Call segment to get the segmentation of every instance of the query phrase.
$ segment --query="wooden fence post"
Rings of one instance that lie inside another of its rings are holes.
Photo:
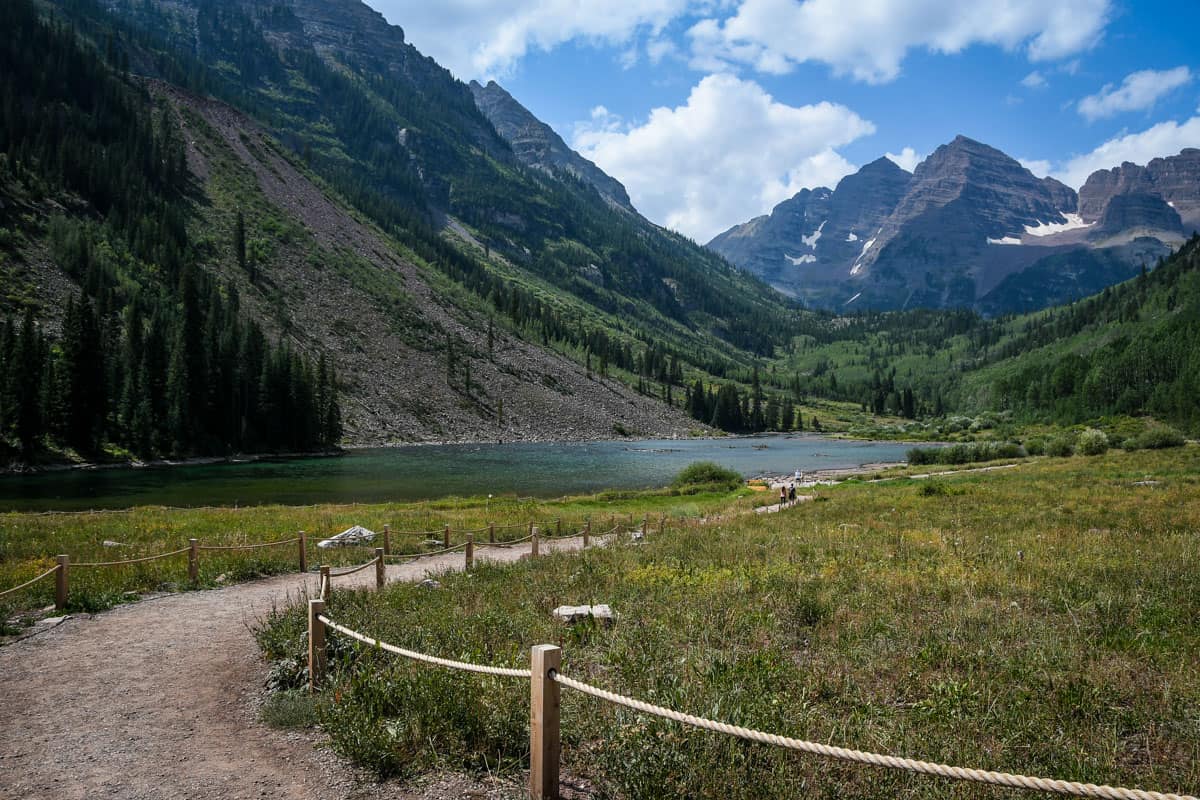
[[[390,544],[390,536],[391,528],[390,524],[385,524],[383,531],[383,551],[385,555],[390,555],[391,551]]]
[[[659,532],[660,536],[665,530],[666,524],[666,517],[665,513],[660,515],[660,521]]]
[[[528,534],[526,535],[531,535],[535,532],[534,522],[531,520],[529,523],[528,530]]]
[[[451,533],[451,529],[449,524],[444,525],[443,538],[443,548],[450,548]]]
[[[539,554],[539,531],[537,527],[531,527],[532,532],[531,535],[531,557],[537,558]]]
[[[465,554],[465,569],[468,570],[472,569],[474,564],[474,533],[468,533],[466,543],[464,554]]]
[[[582,532],[582,546],[586,549],[589,544],[589,539],[591,528],[591,522],[589,517],[585,522],[585,525]]]
[[[325,612],[325,603],[323,599],[309,600],[309,633],[308,642],[309,692],[313,693],[317,692],[326,667],[325,624],[318,618]]]
[[[332,588],[330,572],[330,567],[327,565],[320,565],[320,584],[322,588],[321,600],[327,602],[331,596]]]
[[[199,555],[198,544],[198,540],[194,538],[189,538],[188,569],[189,581],[193,584],[198,583]]]
[[[559,517],[556,521],[556,530],[555,537],[561,537],[562,533],[562,521]]]
[[[305,531],[301,530],[298,535],[299,569],[301,573],[307,572],[307,543]]]
[[[559,796],[559,764],[561,747],[560,732],[560,686],[550,676],[550,672],[559,670],[561,662],[561,649],[552,645],[536,645],[531,650],[531,696],[530,735],[531,743],[529,791],[531,800],[556,800]]]
[[[385,583],[385,561],[384,557],[385,553],[385,548],[375,548],[376,568],[376,582],[377,588],[382,588]]]
[[[489,543],[495,543],[495,527],[494,523],[489,523],[488,527],[488,531]]]
[[[64,609],[67,603],[69,588],[69,555],[63,554],[57,556],[57,561],[58,567],[55,578],[56,579],[55,592],[55,607],[58,611]]]

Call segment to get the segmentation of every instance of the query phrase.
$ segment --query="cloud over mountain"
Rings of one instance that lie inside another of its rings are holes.
[[[572,146],[627,186],[634,205],[650,218],[703,242],[733,223],[763,213],[802,188],[833,184],[855,169],[836,149],[875,131],[875,126],[847,107],[827,102],[792,107],[777,101],[756,83],[725,74],[707,76],[694,86],[683,106],[655,108],[644,123],[628,125],[597,108],[590,120],[577,126]]]

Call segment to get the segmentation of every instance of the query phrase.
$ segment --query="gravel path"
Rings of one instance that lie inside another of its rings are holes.
[[[266,670],[249,627],[273,607],[318,589],[314,575],[291,574],[214,590],[179,593],[123,606],[98,615],[73,617],[49,631],[0,648],[0,798],[127,798],[142,799],[343,798],[505,798],[521,796],[521,787],[511,782],[481,782],[462,776],[441,776],[424,786],[380,784],[331,755],[318,731],[290,732],[270,729],[256,719]],[[460,551],[387,567],[388,580],[421,580],[429,573],[462,568],[464,557]],[[528,544],[507,549],[477,548],[477,558],[511,562],[528,553]],[[580,538],[543,541],[543,551],[579,550]],[[373,582],[373,569],[333,581],[335,587]]]

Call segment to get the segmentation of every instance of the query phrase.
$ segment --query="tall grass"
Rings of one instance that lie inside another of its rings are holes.
[[[1200,448],[1105,455],[1025,464],[1016,470],[944,478],[947,491],[925,494],[921,480],[823,489],[826,500],[774,515],[741,517],[715,526],[676,528],[663,537],[442,577],[440,591],[406,585],[336,595],[329,613],[342,623],[412,649],[497,665],[525,666],[530,645],[549,642],[564,647],[564,673],[649,701],[782,734],[959,764],[1079,780],[1179,791],[1200,786],[1200,608]],[[680,727],[563,690],[564,759],[572,772],[594,778],[604,796],[766,798],[799,796],[995,798],[997,790],[824,761]],[[317,709],[337,751],[383,774],[408,774],[435,767],[515,768],[527,759],[527,683],[448,672],[350,645],[333,634],[330,678]],[[303,663],[303,612],[283,610],[258,634],[268,656]],[[557,604],[609,602],[620,617],[613,628],[558,625],[549,613]]]

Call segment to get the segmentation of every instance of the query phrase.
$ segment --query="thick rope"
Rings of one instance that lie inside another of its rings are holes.
[[[364,635],[340,625],[322,615],[317,618],[328,627],[360,642],[407,658],[457,670],[485,674],[512,677],[531,678],[531,671],[527,669],[502,668],[444,659],[405,649]]]
[[[220,546],[206,546],[202,545],[198,546],[198,550],[211,551],[227,551],[250,550],[298,543],[300,541],[299,536],[291,539],[265,543],[242,545]]]
[[[38,576],[20,585],[0,592],[0,597],[17,592],[32,585],[58,571],[60,565],[55,566]]]
[[[364,570],[376,564],[379,560],[378,557],[359,566],[336,572],[330,571],[330,577],[341,577],[351,575]]]
[[[833,746],[771,734],[675,711],[604,690],[551,671],[550,677],[560,684],[598,698],[639,711],[706,730],[738,737],[749,741],[772,745],[831,758],[948,778],[1024,789],[1111,800],[1198,800],[1189,796],[1025,776],[1007,773],[957,767]]]
[[[188,552],[190,548],[186,547],[175,551],[140,558],[108,562],[89,562],[71,563],[70,567],[105,567],[116,566],[147,562],[179,555]]]
[[[475,547],[498,548],[506,549],[516,545],[532,540],[532,534],[521,538],[504,542],[477,542]]]

